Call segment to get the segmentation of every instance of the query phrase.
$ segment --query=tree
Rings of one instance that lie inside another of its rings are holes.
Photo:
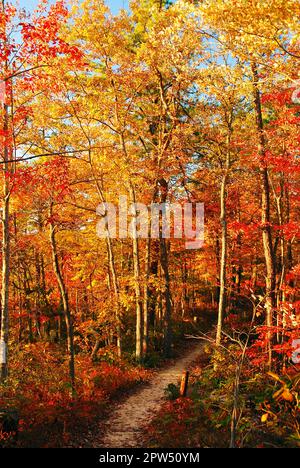
[[[65,20],[67,15],[67,11],[62,2],[52,5],[47,13],[47,7],[45,3],[38,11],[40,15],[33,18],[27,17],[23,12],[19,12],[10,4],[2,0],[0,16],[1,32],[1,58],[2,64],[0,72],[1,82],[5,84],[4,88],[5,92],[1,115],[2,123],[2,165],[3,171],[2,250],[2,291],[1,314],[1,339],[4,360],[1,364],[1,380],[5,379],[8,373],[7,356],[9,325],[9,299],[10,263],[11,237],[10,228],[10,202],[12,187],[11,178],[16,171],[17,166],[18,152],[24,146],[23,135],[30,112],[30,103],[45,85],[51,83],[50,75],[46,71],[47,67],[55,65],[55,57],[67,53],[74,53],[76,49],[68,50],[67,44],[57,36],[59,27]]]
[[[282,56],[288,52],[287,43],[290,43],[290,32],[297,30],[293,12],[299,8],[298,2],[278,2],[262,6],[260,3],[253,3],[245,10],[245,2],[226,2],[221,0],[216,3],[205,1],[200,7],[208,24],[216,29],[214,37],[222,49],[230,51],[234,58],[249,64],[249,72],[252,83],[252,89],[257,136],[257,148],[262,197],[261,204],[261,226],[266,269],[266,323],[269,330],[268,339],[269,367],[271,367],[272,355],[271,349],[273,318],[276,305],[276,255],[274,249],[274,234],[272,228],[271,199],[267,151],[268,143],[265,137],[261,99],[262,86],[260,80],[260,74],[268,72],[268,82],[276,82],[276,73],[286,74],[284,67],[284,60]],[[283,26],[281,21],[283,10],[286,14]],[[259,27],[258,31],[253,18],[257,19]],[[270,67],[274,67],[276,62],[276,70],[273,74]]]

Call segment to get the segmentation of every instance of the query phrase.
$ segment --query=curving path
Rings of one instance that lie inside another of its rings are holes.
[[[159,371],[151,381],[115,407],[105,424],[103,438],[100,447],[126,448],[131,447],[140,447],[139,441],[144,431],[146,426],[160,408],[164,398],[164,391],[168,384],[172,383],[176,384],[180,379],[182,374],[196,359],[201,353],[204,344],[197,342],[184,356],[178,359],[171,365]]]

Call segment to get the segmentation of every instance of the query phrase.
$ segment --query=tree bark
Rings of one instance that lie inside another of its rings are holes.
[[[260,158],[260,171],[262,196],[261,203],[261,212],[262,234],[263,245],[266,268],[266,324],[268,328],[267,336],[268,340],[268,367],[271,368],[272,362],[272,338],[273,312],[276,306],[276,264],[274,256],[271,222],[269,173],[266,158],[266,142],[264,134],[264,129],[262,112],[261,99],[259,88],[259,78],[256,64],[252,64],[253,86],[253,90],[258,138],[258,151]]]
[[[1,333],[0,340],[3,351],[3,359],[1,363],[1,368],[0,381],[2,381],[8,376],[8,350],[9,328],[9,288],[10,272],[9,268],[10,260],[10,243],[9,220],[10,198],[8,182],[4,176],[4,196],[2,216],[2,274],[1,311]],[[6,163],[4,167],[7,167]]]
[[[52,259],[54,272],[58,283],[62,302],[65,321],[66,325],[67,335],[67,345],[69,360],[69,374],[71,387],[71,391],[73,398],[75,395],[75,368],[73,327],[72,319],[69,305],[68,296],[61,269],[58,258],[57,246],[56,237],[56,227],[51,221],[50,228],[50,240],[52,252]],[[50,213],[50,217],[52,214],[52,206],[51,204]]]
[[[2,273],[1,284],[2,288],[1,293],[1,327],[0,342],[2,350],[2,359],[0,371],[0,382],[4,381],[8,374],[8,350],[9,328],[9,292],[10,270],[10,241],[11,243],[9,219],[10,213],[10,184],[8,174],[10,170],[9,155],[9,150],[7,138],[9,115],[8,110],[8,106],[4,101],[3,106],[4,115],[3,124],[4,139],[3,158],[4,162],[3,169],[3,191],[2,214]],[[4,1],[3,3],[3,10],[4,8]]]
[[[150,238],[151,228],[148,231],[148,237],[146,245],[145,264],[145,277],[144,292],[143,315],[143,355],[146,356],[148,352],[149,338],[149,292],[150,294],[149,287],[150,266],[151,252],[151,236]]]
[[[117,346],[118,356],[121,357],[122,355],[122,322],[120,300],[120,290],[115,261],[115,258],[113,246],[108,227],[106,224],[106,230],[107,234],[106,239],[106,244],[109,266],[111,277],[109,275],[109,280],[112,279],[112,284],[116,302],[116,320]],[[93,178],[96,185],[99,197],[102,203],[105,203],[105,198],[103,193],[103,189],[99,183],[98,179],[97,179],[92,161],[91,153],[89,153],[89,162]],[[96,343],[93,354],[95,358],[95,356],[100,347]]]
[[[223,319],[224,317],[226,305],[226,286],[227,282],[226,273],[227,263],[228,241],[227,214],[227,188],[229,169],[230,171],[231,159],[230,145],[231,139],[231,130],[230,126],[228,130],[226,159],[223,177],[222,178],[220,194],[220,213],[221,235],[221,247],[220,270],[220,281],[218,313],[218,317],[216,339],[216,344],[218,347],[221,343]]]
[[[136,307],[136,358],[138,361],[142,359],[143,341],[143,304],[140,285],[141,278],[140,271],[140,262],[139,243],[137,235],[137,226],[136,222],[137,214],[134,207],[133,220],[132,244],[133,250],[133,258],[134,280]],[[134,206],[136,202],[135,190],[131,182],[129,185],[129,190],[131,202]]]
[[[162,236],[162,223],[160,223],[160,261],[162,269],[163,274],[164,286],[164,290],[165,308],[163,318],[164,339],[163,348],[165,357],[170,357],[171,353],[172,339],[172,302],[170,282],[169,265],[169,260],[167,240]],[[168,192],[168,184],[164,179],[160,179],[159,183],[161,187],[161,203],[164,204],[166,203]]]

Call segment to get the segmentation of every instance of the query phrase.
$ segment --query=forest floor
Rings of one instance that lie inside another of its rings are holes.
[[[146,428],[151,420],[160,409],[165,399],[165,391],[169,384],[178,384],[183,372],[190,367],[195,360],[200,356],[204,344],[198,341],[194,343],[187,342],[187,349],[182,356],[175,359],[170,362],[163,368],[155,372],[152,379],[133,390],[122,400],[112,404],[110,413],[104,423],[100,420],[98,434],[95,433],[96,427],[86,435],[80,444],[81,446],[98,447],[111,447],[118,448],[139,447],[141,446]]]

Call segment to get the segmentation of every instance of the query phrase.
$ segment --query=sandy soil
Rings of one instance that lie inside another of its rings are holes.
[[[100,447],[112,447],[116,448],[139,447],[141,438],[146,426],[160,408],[164,398],[164,391],[170,382],[176,384],[180,379],[182,374],[201,353],[203,345],[201,342],[197,342],[184,356],[175,361],[169,366],[159,371],[149,383],[141,388],[114,407],[111,414],[105,424],[104,429],[104,435]]]

